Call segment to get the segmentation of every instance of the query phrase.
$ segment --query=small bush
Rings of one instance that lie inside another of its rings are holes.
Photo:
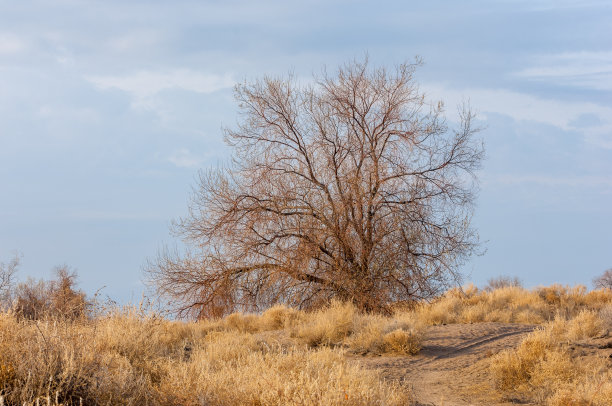
[[[76,319],[86,318],[91,307],[91,303],[87,299],[85,293],[76,289],[77,274],[65,266],[55,268],[56,279],[49,281],[28,279],[28,281],[17,285],[14,291],[14,310],[19,317],[31,320],[36,320],[49,318]]]
[[[297,329],[296,336],[302,339],[311,347],[316,347],[321,345],[330,346],[341,344],[355,329],[355,322],[358,316],[356,307],[351,302],[345,302],[333,301],[328,308],[323,309],[310,314],[309,320]]]
[[[608,371],[598,374],[589,374],[574,381],[561,386],[546,400],[547,406],[609,406],[612,395],[612,371]]]
[[[567,323],[566,339],[573,341],[594,337],[602,333],[602,329],[605,327],[597,312],[588,310],[582,310],[577,316]]]
[[[601,308],[599,312],[599,316],[602,323],[602,327],[608,330],[608,331],[612,330],[612,303]]]
[[[385,352],[400,354],[408,354],[413,355],[418,354],[421,348],[422,339],[419,335],[401,329],[397,329],[384,335],[383,342]]]
[[[598,335],[602,331],[603,322],[595,311],[583,310],[574,318],[567,320],[560,316],[545,325],[543,329],[535,331],[526,337],[516,349],[505,351],[491,358],[490,369],[497,388],[507,393],[521,392],[528,393],[549,405],[572,405],[577,404],[606,405],[612,391],[612,374],[607,368],[603,359],[596,365],[584,365],[574,360],[561,344],[573,342]],[[609,396],[600,396],[600,390]],[[598,386],[593,384],[599,382]]]
[[[522,281],[518,277],[502,276],[489,279],[487,284],[485,290],[490,292],[494,290],[509,287],[515,287],[522,288],[523,286]]]
[[[234,313],[229,315],[223,319],[223,325],[225,329],[241,332],[253,333],[260,329],[259,322],[259,316],[251,314]]]
[[[503,351],[492,358],[491,363],[491,371],[496,383],[496,388],[506,391],[517,389],[520,390],[525,390],[527,385],[530,381],[539,362],[544,359],[547,353],[554,343],[550,331],[546,330],[539,330],[532,333],[526,337],[516,350]]]
[[[12,289],[14,288],[15,278],[20,262],[20,258],[19,254],[15,253],[12,259],[8,263],[0,262],[0,310],[3,310],[9,307],[12,297]]]
[[[383,337],[385,334],[385,326],[389,322],[382,317],[370,316],[362,316],[359,321],[355,333],[350,336],[345,342],[352,352],[361,354],[365,354],[369,353],[378,354],[385,352],[385,349],[383,345]]]
[[[612,268],[607,270],[603,273],[603,274],[597,277],[593,280],[593,285],[594,285],[596,289],[612,289]]]
[[[262,328],[266,330],[274,330],[294,327],[299,322],[303,320],[305,316],[303,312],[296,309],[287,307],[283,305],[276,305],[266,310],[261,317]]]

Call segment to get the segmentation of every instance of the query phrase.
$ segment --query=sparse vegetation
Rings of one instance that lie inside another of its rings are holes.
[[[9,306],[11,301],[11,295],[15,282],[15,276],[18,270],[20,258],[19,254],[15,254],[8,263],[0,262],[0,309],[3,309]]]
[[[66,266],[61,266],[54,269],[55,279],[49,281],[29,279],[25,282],[17,285],[12,293],[12,309],[18,317],[32,320],[54,318],[63,318],[76,319],[86,317],[91,304],[87,300],[84,292],[76,289],[77,274]]]
[[[603,274],[597,277],[593,280],[593,285],[594,285],[596,289],[612,289],[612,268],[607,270],[603,273]]]
[[[471,323],[490,320],[520,323],[542,323],[542,327],[527,337],[517,348],[494,355],[489,362],[496,389],[504,396],[511,397],[518,393],[529,399],[554,405],[579,404],[603,405],[612,390],[610,371],[603,362],[581,363],[571,346],[608,333],[612,323],[612,290],[587,291],[582,287],[555,286],[531,290],[510,286],[494,290],[481,290],[470,286],[451,290],[432,303],[410,308],[399,308],[391,315],[364,313],[351,302],[332,301],[329,305],[314,311],[304,311],[279,305],[257,314],[234,313],[223,318],[193,322],[168,320],[155,313],[136,308],[98,310],[95,317],[65,317],[64,312],[37,313],[42,317],[25,317],[14,309],[0,313],[0,398],[5,405],[41,404],[64,405],[83,404],[220,405],[403,405],[412,403],[409,387],[397,381],[384,381],[379,370],[365,369],[358,360],[360,355],[407,356],[417,354],[426,341],[426,325],[446,323]]]
[[[569,320],[558,317],[530,335],[517,348],[503,352],[495,356],[491,362],[491,371],[498,389],[508,394],[520,393],[525,394],[542,404],[555,405],[608,405],[612,395],[612,372],[609,367],[609,361],[603,358],[588,362],[580,362],[579,356],[573,356],[570,349],[582,340],[595,337],[603,333],[607,334],[604,320],[594,310],[582,310],[579,314]]]
[[[62,404],[128,404],[189,405],[204,404],[227,405],[337,405],[404,405],[410,402],[408,391],[395,384],[383,382],[376,372],[363,370],[357,364],[348,362],[344,354],[351,349],[349,338],[368,326],[351,304],[333,303],[328,309],[315,313],[305,313],[277,306],[260,315],[234,314],[220,320],[191,323],[166,320],[153,314],[144,314],[134,309],[113,311],[97,319],[28,320],[10,312],[0,315],[0,385],[3,401],[8,405],[45,401],[48,397]],[[409,330],[398,328],[393,333],[390,349],[396,352],[415,352],[417,338]],[[315,335],[307,329],[316,325]],[[384,347],[368,349],[383,351]]]
[[[472,285],[461,289],[457,288],[449,290],[443,295],[429,304],[422,305],[417,309],[418,319],[427,324],[469,323],[476,322],[490,322],[540,324],[554,319],[558,314],[567,319],[577,315],[584,309],[598,310],[612,301],[612,291],[608,290],[587,291],[586,287],[580,285],[572,287],[555,284],[548,287],[541,287],[531,290],[515,286],[506,286],[494,290],[488,289],[481,290]]]
[[[509,287],[524,287],[521,281],[518,277],[500,276],[493,278],[489,279],[485,290],[490,291],[502,288]]]

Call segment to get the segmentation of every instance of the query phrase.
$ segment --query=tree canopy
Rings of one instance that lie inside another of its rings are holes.
[[[236,310],[255,310],[279,302],[301,307],[317,306],[333,298],[352,301],[364,310],[383,310],[392,302],[429,298],[460,279],[459,268],[478,247],[478,235],[470,224],[477,185],[475,174],[483,157],[483,147],[474,137],[473,114],[467,106],[459,107],[458,125],[452,130],[446,122],[443,102],[429,102],[412,77],[419,62],[402,64],[392,69],[372,68],[367,61],[346,63],[333,74],[322,73],[312,83],[301,84],[292,75],[237,85],[235,93],[241,110],[238,127],[225,131],[226,140],[235,150],[231,165],[201,172],[187,216],[175,222],[172,229],[189,247],[184,253],[165,250],[146,269],[159,293],[172,299],[180,315],[217,315]]]

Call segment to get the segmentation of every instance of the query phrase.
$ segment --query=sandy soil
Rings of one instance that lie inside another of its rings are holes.
[[[517,347],[527,334],[539,327],[534,325],[506,324],[501,323],[476,323],[472,324],[454,324],[428,327],[423,348],[417,356],[401,356],[347,355],[350,360],[359,363],[366,368],[380,370],[384,379],[397,381],[413,392],[417,406],[466,406],[471,405],[504,406],[520,404],[525,405],[537,405],[525,398],[503,399],[501,394],[495,390],[489,371],[490,357],[501,351]],[[612,369],[612,330],[601,336],[581,341],[561,344],[571,357],[581,362],[591,362],[596,359],[607,359],[608,367]],[[290,348],[298,344],[283,331],[257,333],[268,342]]]
[[[478,323],[476,324],[455,324],[430,327],[427,331],[427,338],[420,354],[416,356],[391,357],[387,356],[373,357],[353,357],[366,367],[381,370],[384,377],[389,380],[398,380],[413,390],[418,405],[426,406],[504,405],[514,404],[502,401],[492,388],[488,368],[488,358],[505,349],[517,346],[527,333],[532,331],[537,326],[496,323]],[[512,401],[523,403],[520,398]]]

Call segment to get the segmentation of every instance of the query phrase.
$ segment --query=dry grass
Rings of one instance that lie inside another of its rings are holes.
[[[540,403],[553,406],[570,405],[609,405],[609,399],[612,399],[612,373],[607,366],[607,361],[602,358],[583,363],[572,355],[568,349],[569,344],[601,335],[606,333],[606,323],[595,310],[583,310],[574,317],[569,320],[559,316],[525,338],[518,348],[500,353],[491,359],[491,372],[498,389],[507,394],[524,394]]]
[[[311,347],[326,346],[339,346],[347,348],[352,352],[363,354],[369,353],[376,354],[388,353],[401,354],[418,354],[424,337],[424,325],[415,318],[413,313],[399,312],[390,317],[385,317],[378,315],[359,313],[351,303],[332,302],[328,308],[306,315],[301,325],[293,331],[293,335],[304,341]]]
[[[494,290],[482,291],[472,287],[451,290],[431,304],[398,311],[390,316],[360,313],[351,303],[333,302],[327,307],[310,313],[278,305],[260,314],[233,314],[222,319],[193,322],[172,321],[137,309],[127,309],[102,312],[95,317],[27,319],[14,312],[0,312],[0,404],[11,405],[59,404],[128,405],[402,405],[411,402],[407,389],[384,381],[376,371],[366,370],[347,360],[346,353],[407,355],[419,353],[427,324],[489,321],[543,323],[543,328],[530,335],[517,349],[493,356],[491,368],[498,390],[508,394],[519,391],[550,405],[582,404],[603,405],[612,391],[611,374],[603,364],[580,364],[570,356],[565,345],[612,330],[612,292],[608,290],[588,292],[584,289],[556,286],[529,291],[516,286],[507,286]]]
[[[588,291],[583,285],[574,287],[555,285],[528,290],[523,288],[517,283],[503,283],[500,288],[480,290],[471,285],[461,289],[453,289],[430,304],[423,304],[415,310],[415,317],[423,323],[432,324],[489,322],[543,324],[542,328],[532,333],[516,349],[499,353],[491,359],[491,370],[497,390],[510,399],[517,395],[538,403],[554,406],[571,405],[609,405],[612,398],[612,374],[605,358],[583,361],[568,350],[572,343],[598,336],[609,335],[612,330],[612,289],[602,289]]]
[[[363,369],[356,363],[349,363],[343,355],[350,346],[344,342],[354,331],[352,326],[362,325],[361,317],[350,304],[334,303],[327,309],[310,314],[279,306],[272,308],[260,315],[235,314],[219,320],[188,323],[168,320],[131,309],[113,312],[92,320],[27,320],[10,313],[0,313],[0,402],[8,405],[41,404],[164,405],[402,405],[410,403],[409,393],[398,385],[384,382],[376,372]],[[272,330],[285,335],[292,345],[279,345],[276,340],[267,340],[262,332]],[[307,334],[303,326],[313,326],[313,335]]]
[[[493,290],[480,290],[471,285],[461,289],[452,289],[432,303],[423,305],[417,310],[418,319],[427,324],[469,323],[480,322],[492,322],[538,324],[553,320],[559,315],[565,318],[570,318],[575,316],[585,309],[598,310],[612,303],[612,290],[606,289],[587,291],[585,287],[580,285],[573,287],[555,285],[528,290],[518,286],[507,286]]]

